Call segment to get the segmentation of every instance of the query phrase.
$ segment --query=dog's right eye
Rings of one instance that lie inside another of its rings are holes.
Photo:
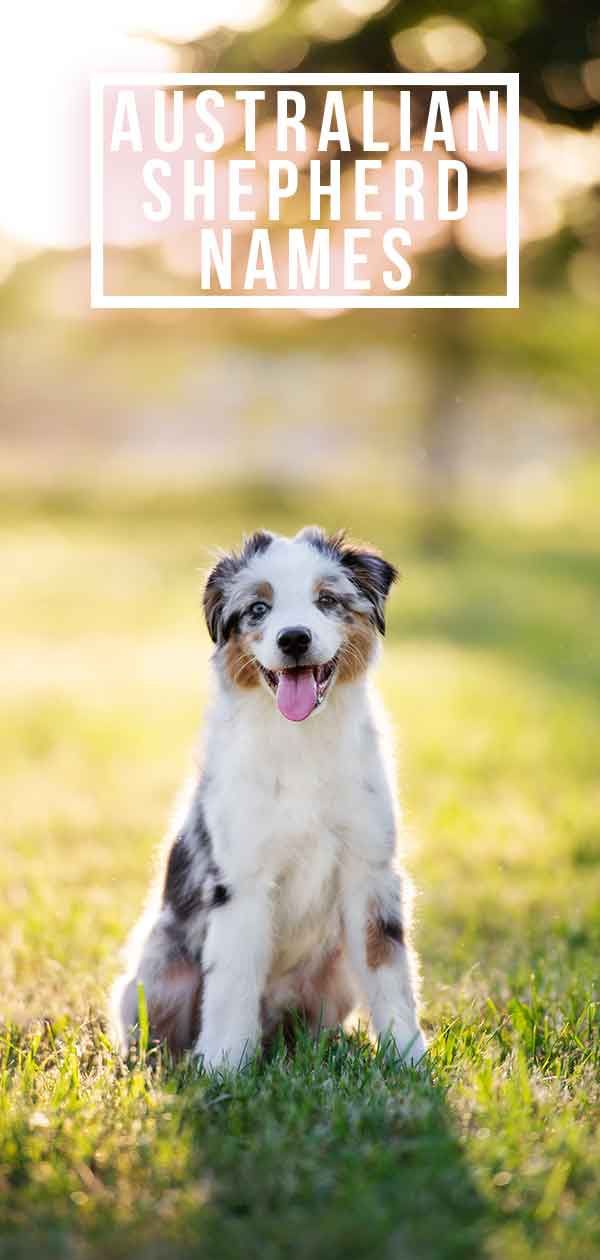
[[[251,617],[256,620],[262,619],[270,610],[269,605],[263,601],[256,601],[249,607],[248,612]]]

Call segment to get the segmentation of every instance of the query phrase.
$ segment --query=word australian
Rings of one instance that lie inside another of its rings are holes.
[[[440,154],[456,152],[454,125],[446,91],[431,91],[423,129],[422,106],[419,115],[419,152],[434,155],[434,177],[426,180],[424,163],[416,158],[395,156],[410,153],[413,140],[412,95],[408,89],[397,92],[398,128],[394,141],[377,134],[375,93],[364,89],[359,98],[362,154],[394,154],[393,158],[357,156],[352,164],[330,154],[353,152],[347,111],[357,106],[355,93],[348,104],[341,89],[324,93],[318,132],[311,123],[310,148],[326,158],[301,159],[309,148],[305,94],[296,89],[275,92],[273,154],[266,163],[248,155],[256,154],[257,110],[266,99],[266,90],[237,89],[232,96],[242,113],[244,157],[217,156],[228,145],[221,115],[231,100],[215,89],[200,90],[191,104],[181,91],[154,90],[151,134],[145,112],[142,121],[133,89],[121,89],[117,96],[110,138],[111,153],[127,148],[136,153],[152,153],[142,165],[142,213],[149,222],[166,223],[176,210],[179,219],[201,225],[201,288],[231,288],[231,228],[223,225],[224,210],[217,211],[217,168],[226,175],[226,222],[281,222],[283,203],[293,203],[294,215],[314,224],[328,222],[378,223],[384,256],[393,266],[382,274],[385,288],[402,289],[410,285],[411,269],[397,247],[411,247],[411,238],[405,224],[426,219],[440,221],[462,219],[468,212],[468,168],[464,162]],[[281,282],[297,289],[329,289],[329,232],[316,230],[319,265],[303,239],[303,228],[289,229],[290,243],[289,273]],[[466,95],[466,151],[499,151],[499,92],[471,90]],[[267,229],[258,228],[250,232],[244,289],[252,291],[257,283],[272,290],[278,288]],[[343,250],[355,251],[357,234],[364,241],[372,232],[343,228]],[[359,279],[353,264],[343,272],[349,288],[371,288],[370,279]],[[184,157],[174,165],[166,155],[184,150],[197,150],[198,157]],[[388,177],[381,188],[382,170],[389,176],[390,162],[394,162],[391,195]],[[219,231],[205,226],[219,220]],[[351,123],[356,131],[356,112]]]

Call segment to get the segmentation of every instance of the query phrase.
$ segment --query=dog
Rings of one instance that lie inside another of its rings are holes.
[[[215,648],[216,691],[206,721],[202,769],[187,794],[169,837],[164,873],[128,946],[128,965],[112,993],[118,1043],[126,1052],[141,1021],[139,1006],[142,985],[151,1038],[166,1043],[174,1056],[191,1050],[207,1069],[241,1067],[295,1011],[314,1030],[338,1027],[357,1006],[369,1012],[372,1030],[415,1065],[427,1052],[417,1013],[417,964],[410,940],[408,881],[397,865],[398,822],[389,736],[369,679],[385,629],[384,606],[397,570],[373,549],[309,526],[290,539],[261,530],[245,540],[239,551],[223,556],[209,574],[204,593],[205,620]]]

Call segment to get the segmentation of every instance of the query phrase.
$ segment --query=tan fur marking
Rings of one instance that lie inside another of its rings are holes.
[[[256,586],[255,595],[257,600],[271,601],[273,597],[273,588],[269,582],[263,582]]]
[[[230,679],[237,686],[244,689],[249,689],[259,685],[259,672],[256,662],[245,646],[244,636],[233,635],[227,644],[225,651],[225,666]]]
[[[360,613],[353,613],[344,642],[340,651],[338,670],[338,682],[352,682],[368,669],[374,649],[376,637],[376,631],[367,615]]]
[[[335,593],[336,589],[339,589],[339,584],[335,575],[331,575],[331,576],[315,580],[313,591],[315,596],[317,596],[323,591]]]

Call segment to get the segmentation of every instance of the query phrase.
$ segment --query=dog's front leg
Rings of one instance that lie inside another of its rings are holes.
[[[203,952],[204,986],[201,1031],[195,1050],[197,1055],[202,1057],[205,1068],[226,1067],[237,1069],[251,1056],[261,1037],[261,1001],[271,957],[271,916],[268,895],[250,889],[233,893],[228,902],[211,910]]]
[[[408,941],[407,915],[403,912],[400,881],[395,871],[388,867],[373,869],[358,861],[347,875],[344,894],[344,920],[348,958],[369,1008],[374,1031],[383,1038],[391,1036],[401,1057],[408,1062],[417,1063],[426,1053],[426,1044],[418,1021],[416,993],[416,966]]]

